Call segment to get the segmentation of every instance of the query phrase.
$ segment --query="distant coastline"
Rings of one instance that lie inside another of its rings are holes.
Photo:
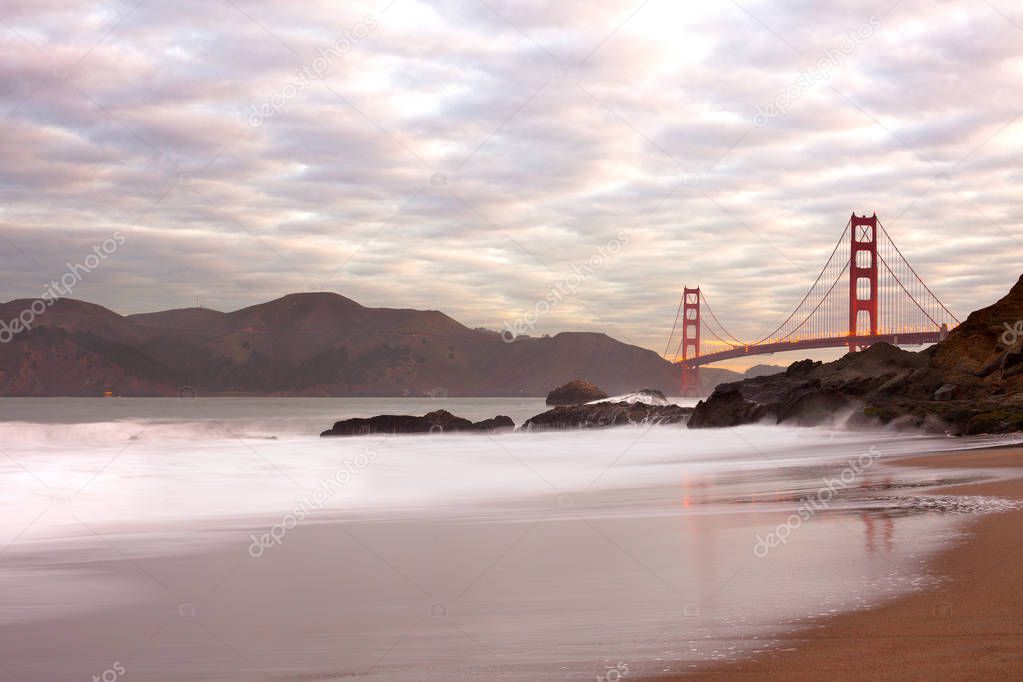
[[[679,392],[678,368],[652,351],[593,332],[565,332],[552,336],[506,338],[496,331],[469,328],[439,311],[367,307],[335,293],[296,293],[229,313],[201,307],[123,316],[99,305],[62,297],[34,319],[32,326],[0,345],[0,396],[47,397],[125,396],[132,397],[258,396],[337,397],[543,397],[553,387],[582,376],[618,394],[646,386],[671,394]],[[704,371],[700,395],[707,395],[719,382],[741,379],[743,374],[710,367]],[[0,306],[0,319],[13,319],[32,301],[14,300]]]

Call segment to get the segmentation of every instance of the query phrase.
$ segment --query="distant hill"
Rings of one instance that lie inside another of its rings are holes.
[[[788,368],[785,366],[762,364],[758,364],[747,369],[744,373],[744,378],[752,378],[760,376],[766,376],[783,372]]]
[[[227,313],[197,307],[123,316],[98,305],[64,298],[35,319],[31,328],[0,347],[0,396],[96,396],[108,391],[122,396],[176,396],[183,387],[196,388],[200,395],[413,396],[439,392],[452,396],[543,396],[554,387],[576,378],[588,379],[613,394],[651,387],[672,395],[678,393],[679,370],[652,351],[626,344],[600,333],[567,332],[544,338],[521,338],[507,344],[496,331],[468,328],[439,311],[366,307],[334,293],[300,293]],[[738,380],[742,375],[722,369],[701,369],[704,393],[720,382]],[[32,303],[24,298],[0,305],[0,321],[11,321]]]

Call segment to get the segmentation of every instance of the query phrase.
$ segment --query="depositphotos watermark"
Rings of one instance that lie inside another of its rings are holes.
[[[119,661],[115,661],[111,667],[107,669],[100,675],[93,675],[92,678],[93,682],[115,682],[122,676],[126,674],[126,669]]]
[[[73,292],[76,285],[127,242],[121,231],[115,231],[112,236],[93,246],[92,253],[84,257],[81,263],[66,263],[67,271],[57,280],[53,280],[45,286],[43,293],[11,321],[0,320],[0,343],[10,343],[18,333],[31,329],[36,317],[41,315],[60,298],[70,296]]]
[[[613,666],[605,666],[605,673],[596,677],[597,682],[616,682],[629,675],[630,670],[627,663],[620,660]]]
[[[318,56],[298,70],[296,77],[282,86],[280,90],[259,105],[252,105],[248,120],[249,125],[255,128],[261,127],[266,120],[282,113],[286,104],[308,87],[313,80],[323,80],[328,69],[371,31],[377,29],[378,23],[372,15],[366,15],[362,21],[349,28],[345,28],[331,46],[317,46]]]
[[[811,519],[817,512],[828,507],[838,491],[846,488],[853,484],[863,471],[870,467],[880,458],[881,454],[876,446],[871,446],[867,453],[849,461],[837,478],[822,478],[824,485],[811,497],[803,501],[794,513],[789,516],[784,523],[778,525],[775,530],[762,537],[757,533],[753,551],[756,557],[763,558],[774,548],[781,544],[786,544],[791,533],[800,527],[804,521]]]
[[[1006,322],[1002,322],[1005,330],[1000,337],[1002,344],[1012,350],[1015,350],[1019,344],[1021,338],[1023,338],[1023,320],[1017,320],[1013,326]]]
[[[530,310],[526,311],[518,318],[511,322],[505,322],[501,335],[502,340],[508,343],[514,342],[518,336],[534,330],[539,319],[548,313],[569,296],[574,295],[582,283],[594,274],[630,243],[630,239],[626,233],[620,231],[616,236],[603,245],[583,263],[573,263],[569,274],[551,284],[548,293],[542,298],[536,301]]]
[[[330,498],[350,482],[354,476],[367,467],[371,461],[377,459],[377,454],[373,446],[367,446],[351,460],[345,460],[342,467],[330,478],[317,477],[317,487],[297,500],[293,509],[267,531],[260,535],[250,534],[251,543],[248,549],[249,554],[254,558],[260,558],[266,550],[276,545],[281,545],[287,532],[309,517],[315,511],[322,510]]]
[[[792,103],[800,98],[820,82],[830,78],[832,70],[857,50],[859,46],[871,38],[881,26],[880,20],[873,15],[856,29],[849,29],[846,36],[839,42],[837,47],[827,47],[822,50],[823,54],[815,63],[801,68],[799,77],[769,103],[765,105],[757,104],[752,124],[759,128],[765,127],[772,119],[785,114]]]

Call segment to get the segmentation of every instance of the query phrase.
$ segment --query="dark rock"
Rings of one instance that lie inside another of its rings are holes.
[[[980,369],[974,371],[974,375],[979,378],[986,378],[998,372],[1003,367],[1005,356],[1003,355],[999,355],[989,359]]]
[[[932,365],[946,371],[965,374],[976,373],[984,375],[985,383],[999,383],[1006,378],[1001,376],[1006,356],[1019,351],[1019,340],[1013,332],[1023,317],[1023,277],[1020,277],[1008,294],[992,305],[972,312],[963,323],[950,332],[947,339],[934,348]],[[1023,376],[1017,375],[1011,383],[1016,392],[1023,389]]]
[[[839,391],[830,389],[821,389],[802,392],[783,402],[777,407],[777,423],[794,423],[801,426],[813,426],[833,422],[836,416],[842,416],[842,412],[851,412],[856,405],[854,401]]]
[[[1023,352],[1007,352],[1004,357],[1002,363],[1001,370],[1004,378],[1008,378],[1017,376],[1023,373]]]
[[[624,425],[651,424],[672,424],[684,422],[693,413],[693,408],[688,408],[673,404],[663,405],[653,405],[623,402],[613,403],[604,402],[595,404],[566,406],[559,406],[531,418],[523,424],[522,429],[530,431],[576,429],[581,428],[597,428]]]
[[[608,398],[607,394],[591,383],[583,380],[573,380],[549,392],[546,399],[546,405],[580,405],[585,403]]]
[[[765,379],[755,385],[744,382],[732,383],[715,391],[709,399],[698,404],[689,423],[690,428],[728,427],[767,420],[772,423],[792,423],[803,426],[811,426],[832,422],[836,414],[853,411],[858,403],[835,388],[822,388],[820,380],[814,379],[793,379],[793,374],[777,374],[757,379]],[[799,376],[803,371],[797,370],[794,376]]]
[[[813,361],[809,359],[806,359],[801,361],[797,361],[791,364],[785,371],[786,376],[796,376],[805,375],[822,364],[820,361]]]
[[[1017,403],[1013,406],[1009,406],[1000,404],[996,406],[990,405],[985,406],[994,409],[979,410],[970,415],[963,432],[967,435],[973,435],[1014,432],[1023,430],[1023,405]]]
[[[746,399],[737,384],[731,383],[718,388],[707,401],[699,401],[688,423],[689,428],[708,428],[736,426],[742,424],[755,422],[763,417],[763,411],[758,404],[752,400]]]
[[[496,417],[480,421],[473,424],[472,430],[477,431],[486,431],[491,432],[503,430],[514,429],[515,425],[513,420],[509,417],[504,415],[498,415]]]
[[[351,436],[381,434],[398,434],[493,431],[506,428],[514,428],[514,422],[508,417],[502,415],[475,423],[463,418],[456,416],[445,410],[437,410],[420,417],[411,415],[380,415],[368,418],[352,418],[336,422],[331,429],[322,432],[320,436]]]

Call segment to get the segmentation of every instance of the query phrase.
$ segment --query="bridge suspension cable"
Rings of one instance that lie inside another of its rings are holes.
[[[683,307],[684,297],[680,299],[678,308],[671,332],[664,352],[663,357],[667,359],[669,350],[677,328],[677,324]]]
[[[878,220],[878,226],[881,233],[879,259],[905,294],[929,320],[934,325],[938,327],[944,324],[950,327],[958,325],[960,321],[934,293],[926,284],[905,257],[882,224]],[[904,285],[903,280],[909,281],[909,274],[912,278],[910,289]],[[888,263],[893,259],[895,263],[895,269]],[[902,267],[902,277],[895,271]],[[919,302],[920,297],[925,299],[925,306]],[[916,295],[910,290],[915,288]],[[889,257],[885,259],[886,252]],[[894,326],[890,321],[889,326]]]
[[[851,221],[846,226],[827,261],[808,291],[784,321],[769,333],[751,345],[758,345],[773,339],[779,340],[788,338],[805,323],[806,319],[819,309],[826,298],[834,289],[836,283],[848,267],[848,256],[840,260],[844,260],[843,267],[838,269],[839,260],[835,258],[848,242],[847,236],[849,232]],[[795,328],[787,334],[779,334],[796,316],[800,310],[809,308],[808,301],[813,300],[818,301]],[[830,274],[830,284],[822,296],[811,298],[814,293],[819,290],[818,286],[826,274]]]
[[[704,292],[701,292],[701,304],[707,311],[723,333],[723,335],[728,337],[739,346],[746,346],[745,342],[739,339],[725,328],[714,313]],[[714,336],[723,343],[729,345],[733,345],[724,339],[715,332],[713,328],[708,325],[705,328]]]

